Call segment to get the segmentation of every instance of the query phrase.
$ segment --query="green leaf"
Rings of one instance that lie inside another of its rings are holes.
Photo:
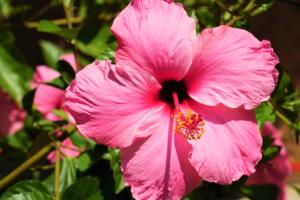
[[[22,106],[24,110],[25,109],[27,113],[31,114],[33,108],[33,104],[35,92],[37,90],[32,90],[28,92],[23,96],[22,102]]]
[[[115,149],[109,148],[107,154],[106,152],[103,156],[104,159],[109,160],[111,168],[112,169],[115,183],[115,189],[116,193],[119,193],[125,187],[123,177],[121,172],[120,163],[120,151],[117,149]]]
[[[6,18],[9,17],[13,10],[13,7],[11,6],[11,2],[7,0],[1,0],[0,3],[0,18],[1,16],[1,15]]]
[[[281,148],[280,146],[277,146],[272,143],[274,142],[273,138],[269,137],[263,137],[263,150],[262,155],[263,153],[262,159],[263,160],[259,161],[264,163],[272,159],[277,156],[280,152]]]
[[[30,181],[23,181],[19,182],[11,187],[1,196],[1,200],[27,200],[42,200],[40,199],[47,200],[51,200],[51,197],[46,188],[47,187],[44,187],[40,181],[32,180],[28,180]]]
[[[102,28],[98,28],[100,27],[99,25],[91,24],[85,24],[87,25],[83,26],[76,39],[76,46],[81,52],[93,57],[96,58],[101,55],[101,53],[105,52],[107,50],[108,44],[110,37],[112,37],[109,26],[107,25],[102,26]]]
[[[68,158],[64,158],[62,161],[61,171],[59,181],[59,191],[62,192],[76,181],[76,165],[75,160]]]
[[[47,83],[47,85],[50,85],[57,88],[64,90],[68,87],[68,84],[64,81],[62,77],[61,76],[57,78],[56,78],[50,82]]]
[[[277,199],[279,191],[277,187],[274,185],[270,185],[270,184],[268,185],[259,185],[247,186],[243,188],[242,188],[241,192],[247,197],[251,199],[249,200],[272,200]]]
[[[32,142],[29,136],[28,135],[25,131],[19,131],[13,135],[9,135],[2,138],[3,142],[4,141],[12,147],[25,151],[31,146]]]
[[[71,29],[62,28],[59,26],[50,21],[46,20],[40,20],[38,24],[37,31],[42,32],[53,34],[59,36],[68,40],[74,39],[77,33],[78,33],[78,29],[77,28]]]
[[[263,102],[260,106],[255,109],[256,117],[257,120],[260,128],[262,128],[265,122],[269,121],[274,123],[276,119],[276,116],[273,109],[267,102]]]
[[[75,72],[74,70],[69,63],[63,60],[62,60],[58,61],[58,62],[56,70],[60,72],[60,76],[63,81],[64,81],[66,85],[69,85],[74,78],[75,78]]]
[[[42,50],[43,55],[47,65],[52,66],[50,67],[55,67],[57,62],[58,62],[60,56],[63,52],[61,48],[53,43],[48,41],[43,40],[39,43]]]
[[[67,188],[62,197],[62,200],[100,200],[104,199],[99,188],[99,182],[97,178],[88,177],[85,177],[78,179],[76,182],[69,187]]]
[[[80,171],[83,172],[89,168],[92,164],[92,159],[88,153],[84,153],[82,154],[78,157],[76,159],[77,166]]]
[[[0,72],[1,70],[0,77],[0,87],[4,89],[13,99],[15,101],[21,106],[21,101],[23,96],[29,88],[29,80],[31,79],[32,71],[30,67],[25,64],[19,51],[14,45],[14,39],[12,34],[9,32],[2,31],[4,32],[0,32]]]
[[[292,82],[290,77],[287,71],[280,65],[278,65],[277,68],[279,72],[279,76],[277,85],[273,93],[272,94],[272,99],[275,100],[277,101],[275,102],[280,102],[284,101],[284,98],[289,95],[295,92],[295,89]]]

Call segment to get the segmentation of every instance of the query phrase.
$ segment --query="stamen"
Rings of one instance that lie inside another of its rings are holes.
[[[188,140],[197,140],[201,138],[205,132],[204,128],[205,124],[205,122],[202,117],[201,114],[194,113],[192,110],[188,110],[185,114],[180,110],[180,107],[177,95],[174,91],[173,93],[173,97],[175,106],[175,117],[174,115],[175,123],[175,133],[181,134],[182,136]]]

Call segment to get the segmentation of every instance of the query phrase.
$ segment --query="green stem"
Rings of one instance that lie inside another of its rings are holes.
[[[72,29],[73,27],[72,21],[74,13],[73,14],[73,10],[72,6],[66,5],[65,1],[63,0],[62,1],[62,3],[64,10],[66,18],[68,29]],[[70,42],[72,46],[72,50],[75,58],[76,67],[77,65],[78,69],[80,68],[79,63],[77,57],[78,53],[76,47],[76,40],[74,39],[73,38]]]
[[[66,21],[68,20],[64,18],[65,19],[61,19],[49,20],[53,23],[57,25],[68,25],[69,22],[70,24],[70,22]],[[29,22],[25,22],[24,25],[28,28],[37,28],[39,23],[40,22],[35,22],[27,21]],[[71,22],[73,24],[81,23],[84,20],[80,17],[75,17],[70,19]]]
[[[4,188],[8,185],[16,178],[28,169],[43,157],[47,154],[49,153],[53,146],[53,143],[50,143],[41,149],[35,154],[23,163],[9,174],[2,179],[0,181],[0,190]]]
[[[55,170],[54,187],[54,200],[60,200],[59,181],[60,175],[60,158],[61,160],[60,151],[60,142],[56,142],[56,157]]]
[[[276,115],[285,123],[289,126],[291,126],[293,123],[287,118],[289,117],[287,117],[277,109],[276,110],[275,106],[269,101],[266,103],[274,110]]]

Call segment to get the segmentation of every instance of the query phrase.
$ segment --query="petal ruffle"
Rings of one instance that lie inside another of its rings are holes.
[[[180,199],[187,193],[196,187],[200,183],[200,178],[195,170],[191,165],[188,159],[189,153],[193,147],[180,135],[172,133],[172,126],[170,126],[170,114],[166,114],[165,116],[161,117],[151,129],[146,128],[146,131],[152,132],[148,138],[137,140],[132,144],[132,146],[125,149],[121,149],[122,169],[125,180],[125,182],[131,186],[131,190],[134,198],[142,200],[154,199],[168,199],[173,200]]]
[[[192,164],[204,180],[221,184],[229,184],[239,179],[243,175],[250,175],[255,171],[255,167],[261,158],[261,152],[262,140],[256,121],[254,112],[245,109],[241,107],[233,109],[222,105],[211,107],[203,105],[193,101],[189,103],[189,107],[197,113],[200,113],[205,121],[205,133],[199,140],[191,141],[193,148],[190,160]]]
[[[192,58],[193,54],[191,40],[196,38],[195,24],[194,19],[190,18],[180,4],[170,3],[160,0],[135,0],[130,3],[120,14],[115,20],[112,26],[112,30],[118,41],[118,48],[116,52],[116,61],[117,65],[129,67],[142,68],[152,73],[158,81],[171,80],[181,80],[187,72],[192,62]]]
[[[136,71],[128,69],[117,68],[109,62],[102,62],[96,61],[77,73],[76,78],[71,84],[67,90],[65,107],[74,118],[80,133],[100,143],[115,147],[126,147],[130,145],[136,137],[143,137],[150,134],[142,129],[146,126],[151,126],[154,121],[160,118],[164,111],[166,106],[164,103],[157,101],[157,94],[161,87],[155,79],[147,72],[142,70]]]
[[[191,69],[185,78],[185,82],[187,83],[189,90],[188,92],[192,98],[203,104],[211,106],[221,103],[233,108],[243,105],[245,109],[251,109],[255,107],[261,102],[267,100],[272,92],[277,82],[278,73],[274,66],[278,63],[278,59],[268,41],[259,41],[251,34],[247,31],[226,26],[221,26],[216,28],[204,30],[196,42],[194,47],[195,55]]]

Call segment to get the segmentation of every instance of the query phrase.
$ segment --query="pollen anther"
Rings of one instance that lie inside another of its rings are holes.
[[[182,135],[182,136],[188,140],[197,140],[201,138],[205,132],[204,128],[205,124],[205,122],[202,117],[201,114],[197,114],[190,110],[188,110],[185,114],[181,111],[178,111],[175,115],[175,132]]]

